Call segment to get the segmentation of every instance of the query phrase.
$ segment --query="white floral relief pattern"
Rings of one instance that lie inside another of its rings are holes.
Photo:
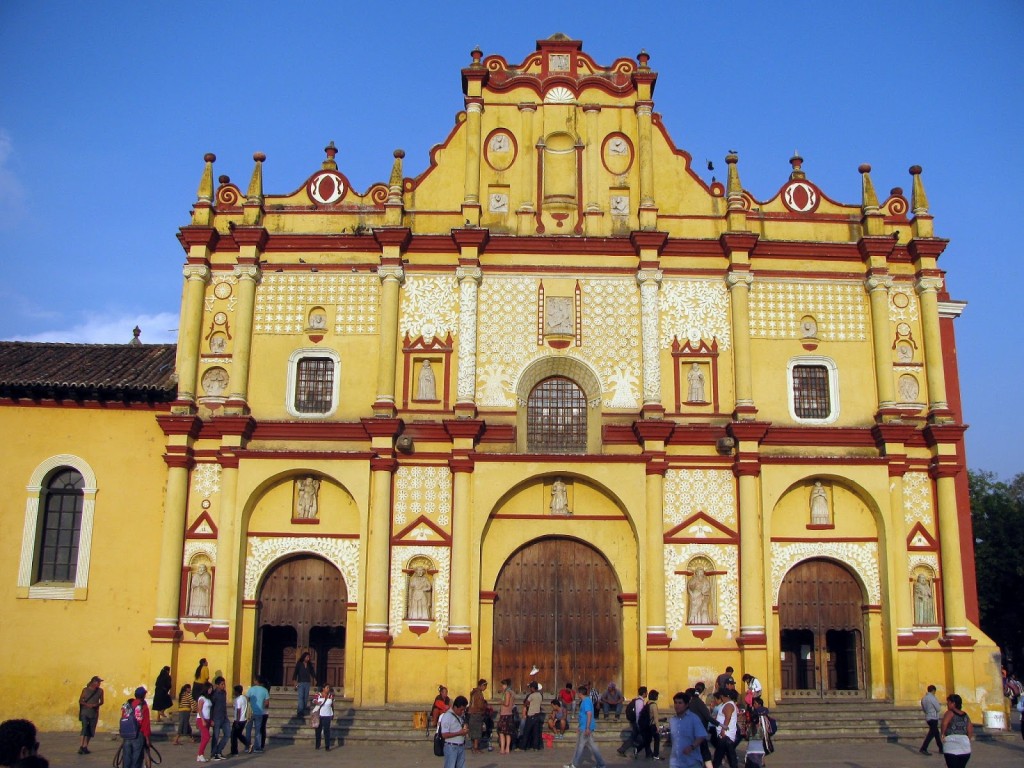
[[[396,637],[402,632],[408,595],[407,576],[403,571],[414,557],[426,557],[432,561],[436,570],[432,577],[433,617],[438,634],[442,637],[447,634],[450,597],[450,549],[446,547],[431,547],[397,546],[391,549],[391,585],[390,596],[389,631],[392,637]]]
[[[908,283],[898,283],[894,282],[889,291],[889,318],[891,322],[908,322],[916,321],[919,315],[919,309],[918,298],[912,285]]]
[[[356,602],[360,593],[358,569],[359,563],[360,544],[358,540],[309,537],[249,537],[248,542],[248,553],[245,564],[244,600],[255,600],[258,586],[265,573],[274,563],[289,555],[299,553],[309,553],[322,556],[338,568],[345,582],[349,602]]]
[[[904,475],[903,484],[903,501],[906,524],[911,525],[918,521],[927,527],[931,527],[933,520],[932,488],[931,481],[926,472],[909,472]]]
[[[209,498],[220,491],[221,466],[216,463],[202,463],[195,466],[192,473],[192,485],[195,492],[205,499]]]
[[[451,276],[408,275],[405,281],[399,325],[402,335],[408,334],[412,340],[420,336],[428,340],[434,337],[442,339],[448,334],[456,335],[458,331],[458,301],[455,277]]]
[[[677,572],[685,570],[694,557],[701,556],[708,558],[714,565],[714,570],[727,573],[714,575],[716,584],[718,624],[724,628],[730,638],[736,633],[738,625],[739,587],[738,570],[738,547],[734,545],[718,544],[665,544],[666,632],[674,638],[686,624],[687,609],[686,576]]]
[[[869,604],[876,605],[881,604],[881,590],[878,563],[878,542],[828,542],[808,541],[791,543],[773,542],[771,548],[772,597],[774,605],[778,605],[780,587],[785,576],[791,568],[804,560],[823,557],[837,560],[847,565],[857,573],[867,590]]]
[[[216,541],[210,540],[191,540],[185,542],[183,550],[183,566],[190,566],[196,556],[200,554],[204,555],[210,560],[211,564],[216,565],[217,559],[217,545]]]
[[[664,516],[667,527],[674,527],[698,512],[703,512],[713,519],[730,529],[735,530],[737,521],[735,483],[734,475],[728,470],[685,470],[668,470],[665,477],[664,494]],[[709,529],[704,535],[711,534]]]
[[[640,325],[637,321],[640,310],[639,289],[633,277],[581,280],[583,340],[579,357],[590,363],[601,377],[602,391],[612,393],[611,398],[605,401],[604,406],[614,408],[638,408],[641,371],[641,344]]]
[[[546,353],[536,345],[536,327],[538,279],[527,277],[499,277],[487,276],[479,287],[477,394],[478,405],[496,407],[515,407],[514,380],[520,371],[536,358]]]
[[[448,526],[450,521],[452,497],[450,468],[443,466],[400,466],[396,473],[394,508],[394,522],[396,526],[401,526],[422,516],[426,516],[442,528]]]
[[[661,290],[661,344],[667,348],[675,337],[683,344],[688,340],[695,345],[703,339],[708,342],[717,338],[719,350],[729,349],[731,344],[731,331],[729,295],[725,282],[706,280],[684,280],[664,279]]]
[[[938,576],[939,572],[939,568],[938,557],[936,553],[908,552],[907,573],[908,580],[913,578],[915,569],[921,567],[925,567],[931,570],[933,577]]]
[[[335,331],[342,334],[374,334],[378,332],[380,281],[376,275],[282,274],[263,274],[257,293],[254,312],[254,332],[266,334],[299,334],[305,332],[308,312],[313,306],[336,307]]]
[[[817,338],[826,341],[864,341],[867,337],[868,322],[866,294],[862,282],[818,281],[810,282],[796,281],[758,280],[753,283],[750,294],[750,316],[751,336],[755,338],[792,339],[801,337],[801,318],[806,315],[814,316],[817,326]]]

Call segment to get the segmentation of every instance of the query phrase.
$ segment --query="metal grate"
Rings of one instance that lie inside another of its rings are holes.
[[[794,410],[797,417],[821,419],[830,417],[831,409],[828,368],[824,366],[813,365],[803,365],[793,367],[793,386]]]
[[[81,474],[74,470],[62,470],[51,479],[44,493],[43,522],[36,574],[38,581],[75,582],[77,561],[84,496],[83,491],[84,482]]]
[[[331,410],[332,403],[334,368],[334,362],[331,358],[323,357],[306,357],[299,360],[297,365],[294,408],[301,413],[325,413]]]
[[[572,380],[561,377],[552,377],[542,381],[534,388],[529,397],[527,409],[527,445],[530,452],[547,453],[585,453],[587,445],[587,402],[581,389]]]

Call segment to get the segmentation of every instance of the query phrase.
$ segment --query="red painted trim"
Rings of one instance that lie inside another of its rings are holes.
[[[150,637],[155,640],[176,641],[182,639],[183,633],[180,629],[163,626],[154,626],[147,631]]]
[[[293,538],[309,538],[310,532],[255,531],[249,531],[245,534],[250,537]],[[321,539],[339,539],[358,540],[361,535],[354,533],[336,533],[316,532],[316,538]]]
[[[229,640],[230,635],[230,631],[228,627],[216,627],[210,626],[205,632],[206,637],[210,640],[220,640],[225,641]],[[190,624],[184,625],[191,631]]]
[[[491,516],[491,519],[503,519],[512,520],[516,519],[527,520],[534,520],[541,518],[552,520],[571,521],[619,521],[627,518],[625,514],[617,515],[595,515],[573,514],[569,516],[561,517],[554,517],[547,514],[540,513],[531,515],[519,513],[496,513]]]
[[[907,535],[907,547],[908,551],[937,551],[939,546],[936,540],[919,520]],[[912,546],[911,543],[918,534],[922,535],[928,543],[926,546]]]
[[[455,632],[449,631],[444,639],[447,645],[471,645],[472,641],[472,635],[470,631],[462,632]]]
[[[125,402],[121,400],[74,400],[72,392],[66,399],[56,400],[14,396],[0,397],[0,407],[16,407],[27,408],[31,407],[50,408],[74,408],[78,410],[138,411],[168,413],[175,403],[169,402]]]
[[[765,633],[759,633],[755,634],[741,634],[736,640],[737,645],[741,648],[755,648],[767,646],[767,637]]]
[[[648,631],[646,635],[646,644],[648,648],[667,648],[671,643],[671,638],[664,632],[656,632]]]
[[[949,648],[953,649],[962,648],[966,649],[974,646],[978,641],[970,636],[944,636],[939,638],[939,644],[944,648]]]
[[[618,602],[624,606],[628,605],[635,606],[638,604],[638,593],[621,593],[617,595]]]
[[[452,542],[452,536],[441,528],[426,516],[421,515],[392,536],[390,541],[393,546],[410,543],[414,543],[423,546],[434,546],[449,547]],[[425,525],[440,537],[441,541],[432,541],[412,539],[408,538],[410,533],[422,524]]]
[[[687,543],[694,541],[704,541],[716,543],[737,543],[739,539],[738,533],[731,530],[727,527],[712,518],[703,511],[699,511],[664,533],[664,543],[683,543],[685,537]],[[697,522],[701,522],[719,531],[721,535],[717,537],[706,537],[699,539],[679,536],[680,532],[684,531]]]
[[[364,630],[363,637],[364,643],[371,644],[389,644],[391,639],[389,632],[385,630],[376,631]]]
[[[498,598],[498,593],[494,591],[480,591],[480,597],[481,601],[488,602],[493,602]]]
[[[218,527],[208,512],[205,509],[187,529],[185,538],[191,540],[215,540],[217,537]],[[197,533],[198,528],[202,525],[205,521],[210,527],[213,533],[207,534]]]
[[[823,538],[819,537],[815,538],[799,537],[771,537],[769,542],[776,543],[804,543],[808,542],[819,543],[823,542],[836,543],[863,543],[878,542],[878,537],[827,537]]]

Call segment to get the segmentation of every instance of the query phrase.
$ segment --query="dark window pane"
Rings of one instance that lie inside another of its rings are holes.
[[[586,399],[581,389],[571,380],[561,377],[552,377],[539,383],[530,394],[527,409],[527,442],[529,451],[541,453],[585,453],[587,445],[587,418]]]
[[[296,411],[303,413],[325,413],[331,409],[332,403],[334,368],[334,362],[331,358],[307,357],[298,361],[296,374],[295,397],[294,406]]]
[[[36,581],[74,582],[77,568],[78,547],[84,496],[83,492],[84,482],[82,476],[77,471],[66,469],[60,471],[52,477],[43,491],[41,528],[42,532],[36,570]]]
[[[829,417],[831,413],[829,378],[828,368],[824,366],[794,366],[793,372],[794,408],[796,415],[801,418],[813,418],[820,419]]]

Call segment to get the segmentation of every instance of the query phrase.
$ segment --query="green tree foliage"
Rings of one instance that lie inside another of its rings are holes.
[[[1024,585],[1024,473],[1019,474],[1009,483],[999,481],[993,473],[970,471],[969,476],[971,510],[975,540],[976,568],[981,627],[1003,650],[1014,671],[1019,675],[1024,671],[1024,611],[1022,607],[1022,589]]]

